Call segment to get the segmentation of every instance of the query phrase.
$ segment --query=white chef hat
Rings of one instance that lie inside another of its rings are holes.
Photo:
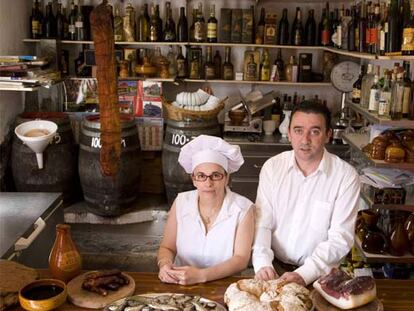
[[[179,156],[178,161],[187,173],[191,174],[194,170],[196,166],[202,163],[215,163],[221,165],[227,173],[231,173],[238,170],[244,162],[239,146],[229,144],[221,138],[207,135],[200,135],[194,139],[183,147],[181,149]]]

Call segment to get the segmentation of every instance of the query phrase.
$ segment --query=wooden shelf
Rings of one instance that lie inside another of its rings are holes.
[[[297,49],[302,49],[319,50],[323,50],[324,48],[325,47],[317,46],[303,46],[285,45],[265,44],[243,43],[230,43],[232,42],[225,43],[221,43],[195,42],[189,42],[188,44],[192,46],[207,46],[224,47],[228,46],[233,47],[242,47],[263,48],[270,48]]]
[[[408,253],[403,256],[394,256],[387,254],[381,255],[383,254],[374,254],[366,252],[362,249],[362,244],[358,236],[355,236],[355,245],[362,255],[367,263],[414,263],[414,256],[409,253]]]
[[[368,135],[354,133],[350,134],[344,134],[343,139],[355,150],[359,151],[362,156],[374,167],[391,168],[401,169],[405,170],[414,171],[414,163],[408,163],[404,162],[400,163],[392,163],[386,162],[382,160],[375,160],[370,158],[363,153],[361,149],[369,143],[369,139]]]
[[[357,112],[361,114],[364,118],[373,123],[384,125],[403,127],[410,128],[414,128],[414,120],[403,119],[399,120],[392,120],[388,118],[380,117],[377,115],[371,113],[367,110],[361,107],[360,105],[347,101],[346,104],[352,109]]]
[[[372,60],[376,59],[376,55],[367,53],[355,52],[344,50],[339,49],[330,47],[324,47],[324,50],[327,51],[337,54],[347,56],[363,59],[368,59]]]
[[[368,205],[371,208],[378,208],[383,209],[396,210],[405,211],[414,212],[414,205],[394,204],[374,204],[372,200],[366,194],[361,191],[360,196]]]
[[[303,82],[290,82],[282,81],[278,82],[268,81],[255,81],[233,80],[216,80],[194,79],[183,79],[182,81],[186,82],[205,83],[205,82],[212,83],[218,83],[239,84],[249,84],[270,85],[292,86],[308,86],[312,87],[319,86],[330,86],[333,85],[329,82],[321,82],[315,83],[311,82],[307,83]]]

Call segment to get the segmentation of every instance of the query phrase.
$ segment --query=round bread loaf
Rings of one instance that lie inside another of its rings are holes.
[[[232,284],[227,288],[224,296],[224,300],[228,307],[229,311],[255,311],[259,310],[264,311],[307,311],[311,310],[313,304],[310,298],[309,290],[302,286],[295,283],[288,283],[276,280],[267,281],[263,281],[251,279],[244,279]]]

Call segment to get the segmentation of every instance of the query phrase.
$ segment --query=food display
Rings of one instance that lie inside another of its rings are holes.
[[[272,311],[308,311],[312,309],[313,305],[309,290],[302,286],[295,283],[289,283],[277,280],[265,281],[250,279],[244,279],[230,285],[227,289],[224,296],[224,300],[228,307],[229,311],[249,311],[253,310]]]
[[[220,104],[220,99],[216,97],[201,89],[199,89],[195,92],[182,92],[177,95],[176,100],[172,104],[173,106],[189,110],[200,111],[205,111],[214,109]]]
[[[126,311],[131,310],[141,311],[164,310],[202,311],[225,311],[226,309],[218,303],[202,297],[183,294],[168,293],[154,294],[137,295],[122,299],[107,306],[103,311]]]
[[[376,286],[375,281],[372,277],[366,276],[362,276],[353,278],[341,270],[336,268],[333,268],[330,273],[314,282],[313,286],[328,302],[341,309],[352,309],[367,304],[376,299]]]
[[[86,275],[84,280],[82,284],[82,288],[88,291],[96,293],[103,296],[108,296],[108,290],[117,291],[121,287],[126,285],[130,282],[128,278],[124,275],[117,268],[112,270],[105,270],[93,272]]]

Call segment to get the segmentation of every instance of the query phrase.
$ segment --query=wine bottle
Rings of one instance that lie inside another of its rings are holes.
[[[303,28],[301,16],[301,9],[298,7],[297,6],[296,12],[296,16],[295,20],[293,24],[292,31],[292,45],[298,46],[304,44],[302,43],[303,35]]]
[[[382,18],[378,29],[379,35],[378,33],[378,42],[379,40],[378,47],[378,51],[379,55],[385,55],[385,53],[387,49],[388,33],[389,29],[388,22],[388,7],[383,3],[382,2],[381,13]]]
[[[351,51],[355,51],[357,50],[357,46],[356,42],[357,42],[356,34],[358,34],[357,22],[357,18],[356,7],[354,6],[352,6],[351,15],[351,19],[348,25],[348,50]]]
[[[255,40],[255,44],[263,44],[264,40],[265,22],[265,8],[261,8],[260,18],[257,25],[256,29]]]
[[[212,43],[217,42],[217,20],[215,17],[215,6],[214,4],[210,6],[210,16],[207,22],[207,42],[211,42]]]
[[[31,38],[35,39],[39,39],[41,37],[42,31],[42,17],[41,13],[39,9],[39,2],[36,0],[33,5],[32,14],[30,21],[31,37]]]
[[[187,61],[184,56],[182,52],[182,47],[180,46],[178,46],[178,53],[176,63],[177,61],[177,78],[186,78],[188,75],[188,70]]]
[[[85,36],[84,27],[84,17],[81,10],[81,6],[78,6],[77,12],[76,15],[75,27],[76,35],[76,39],[77,41],[81,41],[85,40],[84,34]]]
[[[391,101],[392,99],[391,105],[391,109],[390,113],[392,121],[393,120],[400,120],[402,117],[402,113],[403,97],[404,91],[403,72],[400,70],[398,70],[397,75],[397,81],[393,84],[392,89]]]
[[[205,23],[205,22],[202,9],[202,3],[199,3],[199,6],[197,10],[195,23],[194,24],[194,41],[197,42],[204,42],[206,38]]]
[[[402,109],[402,116],[407,119],[409,112],[409,107],[411,102],[412,92],[412,85],[410,77],[410,62],[406,61],[403,62],[404,74],[403,78],[404,88],[403,100]]]
[[[411,1],[410,14],[410,18],[407,19],[404,25],[402,39],[401,51],[403,55],[414,55],[414,1]]]
[[[284,73],[285,71],[284,66],[284,62],[282,58],[282,49],[279,49],[278,52],[276,60],[275,60],[274,64],[276,67],[276,72],[278,79],[279,80],[274,79],[274,81],[281,81],[285,80],[285,76]]]
[[[231,47],[225,47],[225,60],[223,64],[223,70],[222,75],[224,80],[233,80],[234,78],[234,73],[233,66],[231,62]]]
[[[163,37],[163,25],[162,20],[160,16],[160,11],[158,3],[155,7],[155,12],[157,24],[157,41],[161,41]]]
[[[342,17],[341,22],[341,44],[340,48],[346,50],[348,50],[348,41],[349,29],[349,25],[351,20],[350,11],[351,10],[347,9],[345,11],[345,15]]]
[[[382,89],[381,89],[379,105],[378,110],[378,116],[382,117],[386,117],[388,118],[390,117],[391,97],[390,76],[388,71],[387,70],[384,74],[384,85]]]
[[[69,39],[72,40],[77,40],[76,35],[76,29],[75,25],[76,21],[76,17],[77,5],[75,7],[74,1],[72,0],[71,5],[71,11],[69,17]]]
[[[65,19],[63,15],[62,14],[62,4],[60,3],[58,3],[58,7],[56,15],[56,37],[59,39],[64,39],[64,25]]]
[[[149,23],[147,19],[146,14],[148,14],[148,6],[149,5],[145,4],[141,8],[140,15],[138,19],[138,21],[137,40],[140,42],[145,42],[149,41]]]
[[[352,96],[352,102],[356,104],[359,104],[361,100],[361,92],[362,80],[364,73],[364,65],[361,65],[360,74],[357,80],[355,81],[353,85]]]
[[[283,9],[282,17],[279,24],[278,35],[278,44],[283,45],[288,45],[289,43],[289,24],[287,16],[288,12],[287,8]]]
[[[358,51],[361,52],[367,52],[367,24],[366,9],[366,5],[365,0],[361,0],[363,1],[360,4],[360,12],[358,29],[359,31],[359,42]]]
[[[54,15],[52,11],[52,4],[53,3],[49,2],[46,7],[46,13],[43,25],[43,37],[46,38],[55,38],[56,36],[56,20]]]
[[[305,25],[305,45],[312,46],[316,45],[316,22],[314,18],[314,11],[312,8],[308,13],[308,18]]]
[[[380,96],[380,93],[381,89],[378,82],[379,82],[379,79],[378,74],[375,74],[374,78],[374,82],[370,89],[369,98],[368,111],[371,113],[377,114],[378,112],[378,108]]]
[[[213,56],[213,61],[215,69],[215,79],[221,79],[221,75],[222,59],[219,51],[217,49],[214,58]]]
[[[156,42],[160,40],[161,38],[158,37],[159,33],[158,26],[158,20],[156,14],[156,10],[154,5],[152,5],[151,8],[151,12],[149,28],[149,41],[152,42]]]
[[[187,42],[188,40],[188,24],[187,19],[185,15],[185,7],[180,7],[180,16],[177,28],[177,33],[178,41],[181,42]]]
[[[164,41],[167,42],[175,42],[176,40],[176,30],[175,23],[172,17],[171,4],[168,0],[166,3],[166,20],[164,32]]]
[[[121,16],[120,15],[120,11],[119,6],[117,6],[115,7],[114,24],[114,40],[117,41],[123,41],[123,20]]]
[[[263,51],[263,57],[262,62],[260,66],[260,80],[263,81],[269,81],[270,79],[270,70],[269,53],[267,49]]]
[[[215,79],[215,67],[212,58],[212,46],[208,46],[207,48],[207,52],[206,61],[204,67],[204,76],[206,80],[210,80]]]
[[[398,4],[398,0],[391,0],[389,13],[388,20],[388,39],[386,52],[396,52],[400,50],[401,46],[400,41],[400,37],[401,33],[399,31],[399,19]]]
[[[189,30],[190,41],[193,42],[195,41],[195,36],[194,38],[195,32],[195,25],[197,17],[197,9],[195,8],[193,8],[192,15],[192,23]]]
[[[325,46],[331,45],[330,44],[331,40],[330,38],[331,36],[330,31],[330,27],[328,15],[326,9],[324,9],[323,8],[322,13],[321,21],[319,25],[319,29],[320,45]]]

